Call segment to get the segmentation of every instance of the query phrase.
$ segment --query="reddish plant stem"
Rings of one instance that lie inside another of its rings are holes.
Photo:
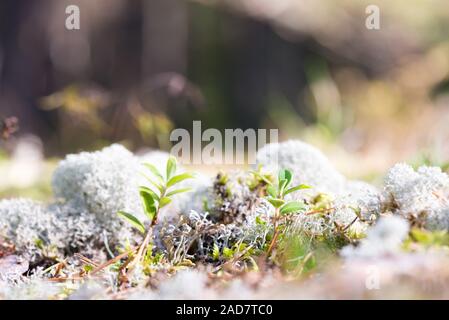
[[[279,208],[276,208],[274,218],[274,234],[267,252],[267,254],[268,258],[271,254],[271,253],[275,246],[275,244],[279,234],[278,224],[279,214]]]

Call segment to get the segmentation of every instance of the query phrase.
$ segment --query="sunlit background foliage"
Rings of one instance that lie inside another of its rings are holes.
[[[445,0],[375,1],[381,12],[381,30],[365,29],[365,7],[373,1],[291,0],[225,0],[203,1],[163,0],[69,0],[3,0],[0,4],[0,118],[15,116],[20,120],[20,131],[1,145],[0,168],[0,196],[21,194],[44,199],[48,193],[48,174],[51,170],[53,158],[81,150],[92,150],[118,141],[137,151],[143,148],[170,149],[169,134],[174,127],[191,128],[192,120],[203,120],[203,128],[280,128],[281,139],[300,138],[323,149],[346,175],[376,182],[382,172],[398,161],[408,161],[414,164],[435,164],[447,169],[449,129],[449,8]],[[69,4],[79,5],[81,12],[81,30],[71,31],[64,29],[65,7]]]

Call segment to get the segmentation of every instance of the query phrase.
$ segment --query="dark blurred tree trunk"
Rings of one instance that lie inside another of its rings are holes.
[[[142,4],[143,9],[142,44],[143,48],[142,55],[142,67],[144,79],[145,80],[161,73],[174,72],[184,74],[186,70],[187,62],[188,21],[187,2],[176,0],[156,0],[146,1],[144,0]]]
[[[133,140],[136,146],[142,142],[135,128],[128,108],[130,101],[139,101],[147,110],[168,113],[178,126],[190,128],[193,120],[203,120],[204,127],[229,128],[257,128],[265,118],[272,94],[284,96],[300,113],[303,108],[298,95],[304,87],[304,44],[290,42],[281,38],[268,24],[218,8],[180,0],[145,0],[120,2],[120,11],[102,22],[96,20],[96,10],[107,10],[113,3],[104,0],[93,3],[83,0],[73,0],[81,9],[81,20],[88,19],[89,28],[81,30],[88,42],[89,62],[86,69],[64,69],[65,58],[69,64],[77,56],[66,55],[65,44],[71,45],[77,34],[64,29],[64,4],[56,0],[1,0],[0,15],[0,113],[5,116],[14,115],[20,117],[22,133],[31,132],[39,135],[45,140],[47,149],[62,152],[75,151],[85,146],[92,147],[94,140]],[[60,90],[72,83],[100,85],[113,95],[111,106],[100,113],[109,129],[93,139],[94,134],[82,128],[74,121],[61,121],[56,112],[40,111],[38,104],[41,97]],[[55,63],[51,45],[55,35],[48,30],[54,31],[62,42],[62,70]],[[69,131],[70,140],[63,138],[58,127]],[[203,93],[205,98],[205,107],[201,109]]]
[[[45,30],[46,10],[48,3],[35,1],[19,0],[2,0],[0,4],[0,116],[17,116],[20,120],[23,133],[33,132],[47,138],[51,131],[49,120],[44,113],[36,107],[36,97],[47,92],[51,79],[47,49],[47,42]]]
[[[240,32],[238,39],[230,49],[230,53],[233,57],[234,63],[232,69],[232,85],[230,95],[233,99],[232,108],[238,120],[238,124],[243,127],[259,127],[263,119],[267,114],[267,110],[274,95],[283,97],[295,108],[300,112],[302,107],[300,103],[299,95],[305,86],[304,61],[305,47],[300,43],[292,43],[281,38],[270,26],[265,23],[249,19],[243,19],[237,22],[235,17],[231,17],[228,22],[230,26],[238,25]]]
[[[205,91],[208,108],[212,110],[208,114],[210,123],[226,127],[257,128],[266,116],[271,94],[282,96],[301,112],[304,106],[299,101],[301,90],[305,87],[304,60],[306,49],[302,42],[294,43],[281,38],[267,23],[214,8],[210,8],[193,4],[191,8],[191,22],[190,71],[191,80],[199,84]]]

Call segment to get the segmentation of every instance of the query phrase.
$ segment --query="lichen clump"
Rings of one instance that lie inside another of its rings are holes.
[[[319,150],[298,140],[264,146],[257,155],[258,168],[217,173],[214,177],[196,175],[196,179],[182,180],[175,191],[169,180],[179,174],[186,174],[167,153],[153,151],[139,158],[118,144],[96,152],[69,155],[58,165],[52,180],[55,199],[53,203],[45,204],[23,199],[0,200],[0,261],[6,270],[17,270],[14,275],[0,272],[0,298],[28,297],[43,298],[132,298],[141,299],[238,297],[245,298],[271,298],[266,292],[285,294],[285,290],[296,297],[316,297],[332,284],[350,283],[361,295],[364,290],[358,283],[362,276],[353,265],[363,268],[375,262],[385,278],[389,267],[392,274],[401,275],[401,271],[391,266],[395,263],[413,263],[417,269],[433,270],[447,276],[439,266],[446,260],[444,251],[435,249],[449,247],[449,176],[436,167],[421,167],[416,170],[405,164],[397,164],[387,172],[383,186],[379,188],[364,182],[347,180]],[[309,278],[300,291],[291,288],[286,278],[297,278],[323,269],[323,277]],[[43,279],[47,278],[79,280],[71,288],[47,284],[48,292],[40,290]],[[145,183],[154,179],[141,176],[143,161],[151,161],[151,170],[161,181],[139,188]],[[123,216],[143,220],[130,224],[123,220]],[[421,265],[415,261],[429,257],[429,263]],[[414,281],[419,282],[420,274],[411,277]],[[350,296],[349,291],[342,290],[342,296]],[[167,174],[158,174],[164,170],[167,161]],[[432,256],[426,252],[427,248],[432,248]],[[94,280],[90,274],[102,275]],[[137,263],[131,258],[138,255]],[[192,289],[186,295],[186,287]]]
[[[304,183],[314,187],[319,192],[338,194],[344,189],[345,183],[345,177],[337,171],[321,151],[310,145],[300,141],[295,140],[292,140],[281,143],[275,144],[268,144],[258,151],[256,159],[258,165],[260,165],[266,170],[275,175],[280,169],[287,169],[292,170],[294,177],[293,184]]]
[[[389,170],[385,180],[385,191],[386,209],[403,216],[410,220],[414,224],[421,225],[433,230],[449,230],[449,176],[437,167],[430,167],[422,166],[416,171],[410,166],[406,164],[397,164]]]
[[[60,258],[84,250],[84,254],[89,255],[100,252],[106,252],[105,247],[115,251],[116,247],[129,241],[136,237],[132,229],[117,217],[116,213],[119,208],[135,208],[137,212],[141,212],[140,200],[138,196],[137,181],[138,174],[136,171],[138,162],[131,153],[121,146],[114,145],[97,152],[70,155],[60,163],[53,176],[53,185],[56,201],[50,204],[41,204],[30,200],[20,199],[4,200],[0,202],[0,236],[14,243],[16,250],[34,264],[38,264],[42,260]]]
[[[85,152],[78,154],[69,155],[59,164],[54,173],[52,181],[53,190],[55,198],[60,198],[78,208],[82,208],[95,215],[100,220],[107,222],[115,218],[117,211],[121,210],[125,210],[133,212],[142,212],[140,200],[137,188],[139,184],[139,163],[136,157],[130,152],[120,145],[113,145],[100,151],[91,153]]]
[[[376,225],[371,228],[368,232],[366,239],[363,239],[357,247],[349,246],[342,249],[342,256],[349,258],[376,258],[383,255],[394,254],[400,251],[400,246],[407,236],[409,231],[409,225],[406,220],[397,216],[388,216],[380,219]]]

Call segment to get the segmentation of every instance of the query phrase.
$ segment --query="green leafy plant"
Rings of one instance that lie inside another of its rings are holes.
[[[277,184],[274,184],[267,180],[268,185],[266,189],[268,195],[266,198],[275,209],[275,214],[273,218],[274,232],[273,237],[267,251],[268,257],[271,253],[277,240],[280,231],[278,223],[281,216],[305,211],[306,207],[305,203],[297,201],[286,201],[285,196],[294,192],[311,188],[308,185],[302,184],[295,186],[291,186],[291,183],[293,176],[290,170],[283,169],[279,171]]]
[[[145,236],[143,241],[138,248],[137,254],[134,259],[135,263],[143,261],[146,252],[151,246],[152,229],[157,222],[160,210],[167,205],[172,202],[172,196],[190,191],[190,188],[175,188],[182,181],[195,177],[192,173],[187,173],[176,174],[177,166],[176,157],[170,156],[167,161],[165,177],[154,165],[145,162],[144,166],[151,172],[153,177],[145,175],[145,178],[155,187],[156,191],[146,186],[140,186],[140,195],[145,215],[149,219],[148,227],[134,215],[123,211],[119,211],[118,215],[127,221]]]
[[[405,249],[409,249],[416,248],[416,246],[420,246],[425,248],[438,247],[449,247],[449,233],[446,231],[432,231],[416,228],[412,228],[409,233],[409,237],[404,243]]]
[[[282,238],[277,245],[279,253],[276,255],[276,259],[282,267],[285,272],[291,276],[296,278],[314,271],[318,268],[323,270],[327,266],[335,262],[338,256],[338,252],[343,246],[338,239],[320,236],[316,237],[311,237],[308,233],[301,230],[295,230],[286,237]]]
[[[274,177],[269,173],[264,172],[262,171],[262,167],[260,164],[257,169],[257,170],[250,171],[253,176],[253,178],[249,183],[249,188],[252,190],[256,189],[258,186],[263,185],[269,185],[273,183]]]

